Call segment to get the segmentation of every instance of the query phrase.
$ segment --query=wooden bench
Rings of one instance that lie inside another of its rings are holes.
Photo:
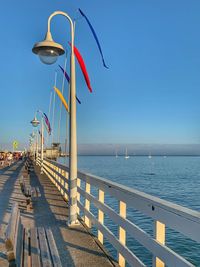
[[[5,243],[8,261],[10,267],[45,267],[62,267],[61,261],[59,255],[52,231],[50,228],[38,227],[39,228],[28,229],[24,228],[21,221],[20,211],[16,202],[12,207],[11,216],[7,228],[5,236]]]
[[[28,158],[26,161],[24,166],[26,171],[29,173],[31,173],[29,172],[34,170],[34,168],[33,164],[31,160],[31,159]]]
[[[27,208],[33,208],[33,201],[37,200],[37,198],[41,197],[41,193],[40,192],[39,187],[33,187],[29,185],[27,186],[25,183],[23,176],[22,176],[20,180],[20,184],[21,190],[23,194],[26,198]]]
[[[30,163],[28,159],[27,159],[24,165],[26,170],[27,170]]]

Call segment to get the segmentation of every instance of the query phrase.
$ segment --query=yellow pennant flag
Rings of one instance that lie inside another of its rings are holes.
[[[59,97],[65,108],[66,108],[67,112],[69,112],[69,108],[67,103],[64,97],[58,88],[54,87],[54,89]]]

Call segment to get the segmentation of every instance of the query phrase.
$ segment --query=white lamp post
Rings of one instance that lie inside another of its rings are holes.
[[[44,131],[43,122],[43,118],[42,116],[41,121],[41,174],[43,174],[43,139],[44,133],[43,133]],[[37,127],[40,123],[37,119],[36,116],[35,116],[33,120],[32,119],[31,123],[33,127]],[[36,145],[36,161],[37,163],[38,151],[38,138],[37,136]]]
[[[76,92],[75,69],[74,44],[74,27],[72,19],[70,18],[68,14],[61,11],[56,11],[49,16],[48,23],[48,29],[46,35],[45,40],[41,42],[35,44],[32,51],[39,56],[41,61],[46,64],[52,64],[56,62],[57,58],[65,53],[63,46],[53,41],[50,29],[50,24],[53,17],[57,15],[61,15],[67,18],[70,24],[71,28],[71,50],[70,73],[70,137],[69,144],[70,148],[69,155],[69,221],[69,225],[77,224],[77,144],[76,121],[76,97],[75,99]]]
[[[31,139],[33,142],[33,149],[34,161],[36,161],[37,146],[37,141],[35,132],[33,131],[30,135]]]
[[[37,165],[38,151],[38,133],[36,130],[36,165]],[[33,120],[32,119],[31,123],[33,127],[37,127],[38,126],[40,122],[37,120],[36,115]]]
[[[36,165],[38,165],[37,158],[38,160],[38,132],[36,132]]]

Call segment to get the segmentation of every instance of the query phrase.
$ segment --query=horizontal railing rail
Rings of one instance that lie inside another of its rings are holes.
[[[77,197],[78,215],[82,212],[85,223],[88,227],[95,226],[98,231],[98,239],[103,245],[105,237],[111,243],[118,253],[118,261],[120,266],[125,266],[126,262],[133,266],[146,266],[127,246],[126,241],[127,234],[139,242],[139,243],[153,254],[153,266],[160,267],[167,265],[179,267],[194,266],[194,265],[165,245],[166,231],[166,226],[174,230],[199,243],[200,243],[200,212],[195,211],[139,191],[97,176],[82,172],[78,172],[77,187]],[[68,200],[68,178],[69,168],[52,160],[43,159],[43,170],[58,189],[66,200]],[[151,218],[154,222],[154,235],[153,237],[128,219],[126,218],[127,208],[132,208]],[[119,234],[117,238],[115,233],[110,231],[104,223],[105,213],[119,228]],[[117,200],[119,204],[119,210],[117,212],[105,203],[105,194]],[[94,216],[90,208],[92,202],[98,211],[98,216]],[[98,191],[98,197],[94,196],[91,192],[91,188],[96,188]],[[36,161],[40,165],[42,164],[40,158]]]

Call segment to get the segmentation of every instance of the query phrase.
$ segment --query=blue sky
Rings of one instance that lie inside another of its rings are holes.
[[[0,32],[1,36],[0,51],[1,87],[0,85],[1,120],[0,143],[10,143],[15,139],[22,143],[27,141],[32,130],[30,123],[36,109],[41,109],[48,114],[49,98],[54,81],[54,73],[58,68],[58,64],[47,66],[41,63],[31,50],[34,43],[43,39],[46,29],[48,16],[55,10],[62,10],[68,12],[73,18],[77,16],[76,10],[80,7],[90,19],[99,37],[103,50],[106,62],[109,66],[109,71],[102,66],[101,59],[92,35],[84,19],[78,20],[76,27],[76,44],[85,60],[90,77],[93,93],[89,93],[78,65],[77,65],[77,93],[83,104],[77,106],[78,134],[78,143],[172,143],[176,144],[199,143],[200,139],[200,18],[200,2],[183,0],[153,1],[130,0],[124,1],[105,0],[97,1],[56,1],[42,0],[39,4],[34,1],[10,1],[2,0],[0,14]],[[60,16],[52,20],[52,34],[54,39],[66,47],[69,40],[69,26],[66,20]],[[62,140],[64,140],[66,125],[66,115],[62,116]],[[58,87],[61,88],[62,80],[62,74],[58,72]],[[60,57],[59,64],[64,65],[64,57]],[[60,106],[57,98],[56,107]],[[55,126],[55,136],[57,131]]]

